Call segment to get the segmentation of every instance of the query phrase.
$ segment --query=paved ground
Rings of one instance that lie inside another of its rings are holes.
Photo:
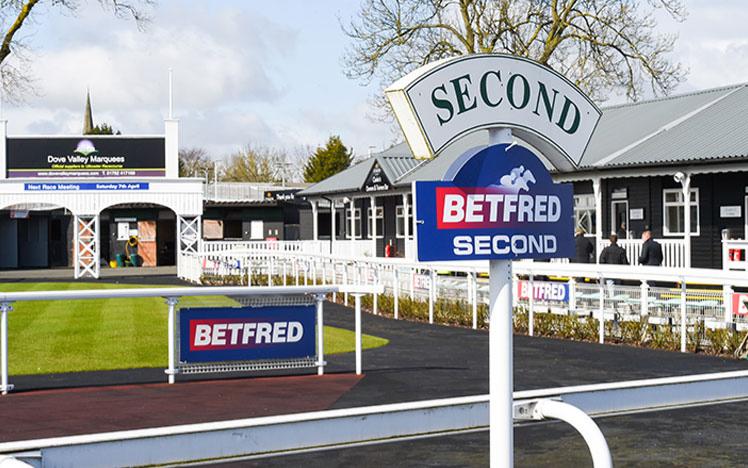
[[[487,393],[487,332],[392,320],[364,315],[364,332],[389,338],[390,345],[363,353],[365,376],[358,382],[336,382],[335,389],[327,391],[322,407],[334,408]],[[748,418],[748,404],[734,404],[603,419],[599,421],[619,466],[651,465],[676,466],[734,466],[748,460],[748,444],[744,444],[744,423]],[[635,348],[515,336],[515,386],[516,390],[748,368],[748,362]],[[349,450],[341,450],[263,460],[259,462],[236,462],[229,465],[310,466],[481,466],[487,463],[487,434],[480,433]],[[517,466],[585,466],[589,460],[583,441],[565,425],[542,423],[515,429]],[[162,369],[139,370],[11,378],[21,393],[0,399],[0,415],[14,400],[58,393],[22,391],[41,388],[77,386],[84,384],[114,385],[138,382],[163,382],[164,376]],[[222,407],[251,406],[261,395],[273,395],[276,390],[271,385],[260,391],[269,379],[234,379],[215,385],[221,401],[215,403],[222,418],[246,417]],[[352,328],[352,310],[327,303],[325,316],[327,324]],[[330,379],[346,378],[353,368],[353,355],[330,356],[328,372],[337,374]],[[175,386],[157,385],[146,387],[148,398],[172,392],[190,392],[190,385],[211,389],[209,384],[181,384]],[[133,416],[120,418],[110,412],[106,430],[111,430],[114,425],[143,427],[143,421]],[[159,407],[167,411],[180,400],[162,396]],[[296,377],[300,396],[314,377]],[[102,394],[130,391],[136,387],[98,388]],[[266,404],[262,414],[287,412],[285,406],[277,409]],[[44,406],[28,405],[27,412],[45,413]],[[189,412],[204,421],[207,414],[195,408]],[[221,392],[222,384],[247,391]],[[57,399],[47,397],[49,406]],[[189,422],[182,418],[177,423]]]
[[[74,272],[72,268],[55,268],[49,269],[9,270],[0,271],[0,282],[23,282],[74,281]],[[157,277],[170,278],[172,282],[182,283],[176,278],[176,266],[162,266],[160,267],[120,268],[114,268],[102,267],[100,271],[100,279],[105,281],[120,280],[124,280],[137,278],[141,278]],[[94,279],[84,278],[83,281],[98,281]]]

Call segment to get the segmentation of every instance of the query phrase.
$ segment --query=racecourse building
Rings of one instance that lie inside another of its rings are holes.
[[[738,268],[745,266],[748,198],[748,87],[741,84],[636,103],[606,107],[578,170],[555,175],[556,181],[573,183],[576,225],[597,239],[598,249],[604,245],[609,234],[616,231],[632,262],[638,254],[642,230],[650,229],[665,249],[665,265],[676,267]],[[412,187],[414,180],[440,180],[453,160],[469,147],[487,143],[478,136],[459,142],[432,160],[416,160],[405,143],[394,146],[300,192],[312,203],[310,209],[302,212],[302,238],[328,240],[335,250],[353,255],[384,255],[385,246],[391,243],[397,256],[415,257]]]

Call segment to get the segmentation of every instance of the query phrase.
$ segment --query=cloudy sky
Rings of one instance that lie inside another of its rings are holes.
[[[153,134],[162,132],[167,110],[167,69],[172,66],[175,76],[175,114],[182,122],[181,146],[204,146],[213,157],[220,158],[247,143],[281,147],[293,152],[306,145],[317,146],[336,133],[360,155],[365,155],[371,146],[380,149],[390,145],[394,137],[389,126],[369,120],[369,98],[376,90],[345,78],[340,59],[347,42],[338,23],[354,16],[358,3],[352,0],[326,1],[280,0],[274,2],[161,0],[152,14],[152,23],[141,32],[130,22],[114,19],[92,1],[76,15],[62,14],[55,10],[43,10],[25,33],[37,94],[16,105],[5,105],[3,111],[11,134],[67,134],[80,133],[86,86],[91,90],[95,122],[106,122],[128,134]],[[688,79],[678,90],[683,92],[748,81],[748,35],[743,28],[748,22],[748,3],[744,0],[687,0],[689,16],[683,24],[661,17],[661,31],[680,34],[675,56],[689,71]]]

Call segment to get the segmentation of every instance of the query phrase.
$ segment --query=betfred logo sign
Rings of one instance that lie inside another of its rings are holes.
[[[735,315],[739,315],[743,316],[748,315],[748,293],[733,293],[733,312]]]
[[[459,158],[447,172],[444,181],[415,182],[418,253],[418,258],[422,261],[505,259],[569,257],[574,256],[573,223],[573,198],[571,184],[554,184],[548,171],[532,152],[520,146],[503,144],[469,151]]]
[[[531,297],[536,301],[546,302],[550,301],[557,302],[568,302],[569,298],[569,285],[566,283],[540,282],[533,282],[532,287],[530,281],[522,280],[517,283],[517,298],[525,300]]]
[[[315,356],[316,330],[316,312],[313,305],[305,306],[221,308],[192,308],[182,309],[179,314],[180,342],[180,363],[221,361],[300,358]]]

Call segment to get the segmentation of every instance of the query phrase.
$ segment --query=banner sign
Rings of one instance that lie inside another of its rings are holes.
[[[6,142],[7,178],[74,177],[136,177],[165,176],[165,139],[161,137],[148,137],[136,138],[111,136],[101,137],[87,135],[78,137],[36,138],[32,137],[9,137]]]
[[[391,185],[385,173],[376,160],[366,180],[363,185],[363,190],[366,192],[372,192],[385,191],[390,189]]]
[[[269,190],[264,192],[264,199],[268,200],[283,201],[292,201],[296,200],[296,194],[302,189],[289,189],[285,190]]]
[[[601,112],[590,99],[566,78],[547,67],[525,58],[499,54],[472,54],[430,63],[412,72],[393,84],[385,92],[411,149],[416,158],[432,158],[456,139],[477,130],[493,127],[509,127],[523,140],[539,150],[558,170],[571,170],[578,165],[601,116]]]
[[[120,191],[149,190],[149,183],[145,182],[123,182],[121,183],[24,183],[24,191]]]
[[[733,293],[733,310],[732,308],[734,314],[743,316],[748,315],[748,293]]]
[[[546,302],[548,301],[561,302],[569,302],[569,287],[568,283],[550,282],[533,282],[532,286],[532,296],[534,300]],[[530,281],[524,280],[520,280],[517,284],[517,298],[526,300],[530,298],[531,290],[531,285]]]
[[[180,349],[180,362],[185,363],[303,358],[315,356],[316,331],[316,311],[314,305],[288,306],[196,308],[183,308],[179,313]]]
[[[570,257],[575,256],[572,184],[554,184],[548,171],[537,157],[529,150],[517,145],[502,144],[468,151],[455,161],[445,174],[445,181],[415,181],[418,260],[425,261],[506,259]]]

